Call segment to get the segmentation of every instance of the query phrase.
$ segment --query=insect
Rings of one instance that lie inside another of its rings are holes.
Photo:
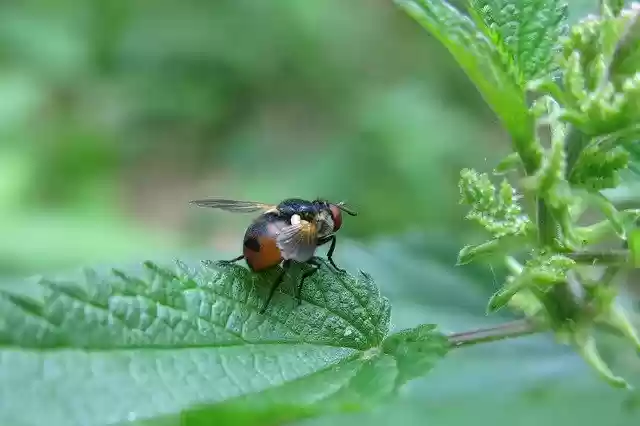
[[[259,272],[279,265],[283,268],[272,284],[266,301],[260,311],[263,315],[276,289],[282,282],[287,271],[294,262],[309,264],[312,268],[303,273],[296,289],[296,297],[301,305],[301,292],[304,281],[319,269],[324,260],[315,255],[316,249],[320,246],[330,243],[327,257],[331,265],[340,273],[345,272],[334,263],[333,256],[337,241],[335,234],[342,226],[342,211],[354,217],[356,212],[349,209],[342,203],[334,203],[321,199],[311,201],[295,198],[286,199],[277,204],[268,204],[260,202],[213,198],[190,201],[190,203],[202,207],[212,208],[237,213],[248,213],[261,212],[247,228],[243,239],[243,254],[233,259],[224,262],[233,263],[244,259],[252,272]]]

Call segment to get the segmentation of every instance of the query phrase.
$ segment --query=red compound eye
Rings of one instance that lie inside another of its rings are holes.
[[[334,228],[333,231],[335,232],[340,229],[340,228],[342,224],[342,213],[340,209],[335,205],[334,204],[330,204],[329,206],[334,224]]]

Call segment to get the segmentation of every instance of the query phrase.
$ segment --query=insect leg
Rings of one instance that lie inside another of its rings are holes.
[[[282,270],[278,276],[277,276],[272,285],[268,296],[263,306],[259,312],[260,314],[264,314],[275,292],[275,291],[282,282],[285,275],[291,264],[291,260],[288,259],[283,261],[282,266]]]
[[[336,245],[337,240],[334,234],[330,238],[331,244],[327,254],[327,257],[332,266],[339,272],[342,273],[347,272],[343,269],[338,267],[334,261],[333,259],[333,255]]]
[[[316,258],[312,258],[306,263],[312,267],[312,269],[305,271],[301,277],[300,281],[298,285],[296,293],[296,297],[298,300],[298,305],[300,305],[302,301],[301,298],[301,293],[304,282],[306,278],[310,277],[316,273],[320,267],[320,262]]]
[[[235,263],[243,259],[244,259],[244,254],[229,260],[222,260],[218,263],[227,264]]]

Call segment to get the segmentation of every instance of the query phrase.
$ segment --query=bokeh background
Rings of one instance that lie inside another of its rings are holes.
[[[199,209],[188,204],[189,199],[217,196],[273,202],[292,196],[345,200],[361,214],[346,218],[336,257],[350,269],[370,271],[393,304],[395,329],[433,321],[447,330],[463,330],[502,321],[509,313],[486,317],[483,310],[488,297],[498,284],[500,272],[478,267],[455,268],[457,249],[478,237],[478,229],[463,220],[465,209],[458,205],[457,181],[461,167],[491,168],[509,148],[509,140],[476,91],[443,48],[388,0],[280,0],[268,2],[251,0],[183,1],[27,0],[0,4],[0,281],[84,266],[112,265],[180,257],[225,258],[239,254],[242,234],[250,217]],[[636,424],[640,412],[633,412],[627,396],[602,384],[576,355],[543,336],[467,349],[456,353],[430,376],[410,384],[400,400],[374,414],[359,416],[371,424],[387,424],[393,419],[455,425],[486,419],[487,424],[619,425]],[[638,357],[614,346],[606,355],[628,370],[638,372]],[[570,1],[572,22],[588,12],[596,1]],[[615,195],[634,203],[632,186]],[[350,423],[350,416],[330,421]]]

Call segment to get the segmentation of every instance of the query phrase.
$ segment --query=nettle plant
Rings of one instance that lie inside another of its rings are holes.
[[[0,286],[0,424],[80,424],[84,426],[110,424],[271,424],[334,412],[361,410],[388,401],[404,384],[429,372],[440,359],[458,347],[545,331],[574,346],[605,380],[616,386],[627,386],[625,380],[613,374],[596,352],[594,329],[603,324],[620,333],[640,350],[638,337],[617,299],[617,279],[640,262],[640,246],[636,224],[640,210],[618,210],[602,193],[619,185],[631,161],[640,127],[640,29],[638,3],[624,9],[620,2],[603,2],[598,16],[590,16],[569,28],[566,23],[566,7],[553,0],[471,1],[466,14],[441,0],[398,0],[397,4],[448,48],[509,133],[514,151],[489,174],[463,169],[460,184],[462,200],[470,206],[468,218],[479,223],[490,235],[488,241],[462,248],[457,263],[505,261],[511,275],[488,303],[490,313],[504,306],[520,313],[524,319],[498,327],[445,335],[430,323],[390,333],[391,306],[368,273],[338,275],[323,269],[307,281],[298,307],[291,286],[283,286],[264,315],[259,314],[269,274],[255,275],[239,265],[210,262],[166,268],[147,261],[141,271],[103,274],[90,270],[75,278],[42,279]],[[603,214],[602,222],[580,224],[589,207]]]
[[[444,5],[438,8],[417,2],[403,2],[403,6],[422,24],[438,35],[444,22],[459,29],[452,36],[450,28],[439,36],[475,82],[484,97],[510,133],[514,152],[495,167],[494,175],[503,176],[496,186],[487,174],[468,169],[462,171],[460,183],[462,201],[471,207],[467,217],[481,225],[492,237],[485,243],[463,247],[459,256],[459,264],[502,257],[510,273],[501,289],[489,301],[488,312],[507,306],[524,313],[532,329],[550,329],[563,341],[574,346],[602,377],[614,386],[630,387],[624,379],[613,374],[599,356],[595,342],[595,331],[604,326],[623,334],[640,352],[640,339],[618,298],[619,284],[625,271],[640,265],[640,250],[637,223],[640,213],[637,209],[618,210],[602,191],[618,187],[638,147],[640,127],[640,3],[634,3],[626,10],[620,1],[601,2],[599,16],[589,16],[569,29],[564,24],[567,7],[556,1],[521,1],[518,5],[497,1],[473,0],[469,19],[462,19],[456,11]],[[582,216],[591,207],[605,217],[601,222],[581,224]],[[517,185],[511,185],[505,175],[515,171]],[[530,212],[526,212],[520,201],[530,201]]]

